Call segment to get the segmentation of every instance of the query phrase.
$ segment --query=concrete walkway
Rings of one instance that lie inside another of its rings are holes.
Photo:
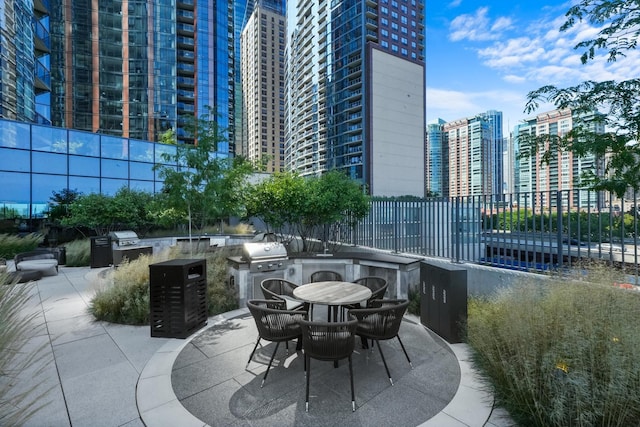
[[[32,386],[36,394],[49,390],[39,402],[46,402],[46,406],[36,413],[25,425],[35,427],[92,426],[145,426],[150,427],[179,426],[227,425],[227,419],[210,414],[206,421],[193,415],[182,403],[189,406],[184,396],[178,397],[187,387],[197,383],[197,376],[192,379],[172,377],[182,367],[195,366],[198,362],[189,351],[200,346],[214,330],[227,322],[245,323],[245,333],[253,335],[244,309],[211,318],[207,327],[187,339],[151,338],[149,327],[119,325],[95,321],[87,311],[91,299],[100,283],[98,276],[100,269],[61,267],[58,276],[47,276],[36,282],[30,304],[25,311],[38,314],[34,323],[35,335],[24,350],[31,352],[41,349],[40,364],[22,373],[14,383],[16,392]],[[466,345],[456,344],[449,347],[459,361],[460,383],[447,385],[454,390],[452,398],[431,418],[414,424],[425,426],[512,426],[502,411],[492,411],[492,397],[484,391],[469,364]],[[388,398],[397,401],[390,406],[390,417],[404,399],[399,386]],[[228,353],[231,360],[236,359],[243,367],[251,349]],[[248,425],[273,425],[274,418],[246,417]],[[262,365],[256,362],[246,373],[249,384],[260,373]],[[392,374],[406,372],[402,358],[393,357]],[[312,403],[313,410],[341,414],[319,403]],[[367,425],[388,425],[388,420],[368,419]],[[416,319],[408,317],[408,327],[423,328]],[[267,381],[277,385],[277,374],[271,374]],[[228,392],[237,397],[241,386]],[[425,336],[438,338],[426,330]],[[210,341],[209,350],[217,348]],[[414,407],[421,406],[422,402],[414,402]],[[425,359],[416,355],[416,361]],[[450,346],[442,341],[443,348]]]

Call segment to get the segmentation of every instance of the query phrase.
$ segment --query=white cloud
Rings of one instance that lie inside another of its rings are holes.
[[[507,82],[516,84],[525,83],[527,80],[527,78],[522,76],[511,74],[507,75],[502,78]]]
[[[474,15],[466,14],[459,15],[450,22],[450,33],[449,38],[453,41],[458,41],[466,39],[473,41],[480,41],[493,40],[500,37],[499,31],[492,31],[492,26],[488,17],[488,7],[482,7],[477,10]],[[505,25],[504,21],[499,20],[501,25]]]
[[[462,0],[454,0],[450,2],[448,6],[451,8],[454,8],[459,6],[462,2]]]

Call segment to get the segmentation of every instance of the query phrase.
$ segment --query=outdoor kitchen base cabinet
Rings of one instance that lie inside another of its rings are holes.
[[[207,308],[206,260],[182,259],[177,259],[149,265],[150,279],[150,319],[151,337],[185,338],[207,324],[208,315]]]

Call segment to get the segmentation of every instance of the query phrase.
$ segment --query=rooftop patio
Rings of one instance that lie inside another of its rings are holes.
[[[27,346],[31,350],[44,343],[41,373],[23,372],[17,380],[17,390],[34,385],[39,392],[51,388],[44,399],[48,404],[27,422],[27,426],[117,426],[292,425],[421,425],[443,426],[511,425],[500,411],[492,411],[492,398],[482,388],[469,364],[466,345],[460,344],[450,345],[423,327],[416,317],[406,316],[400,331],[415,368],[411,371],[397,343],[383,343],[395,386],[389,384],[377,352],[367,353],[359,347],[353,357],[357,410],[352,414],[348,394],[348,375],[343,364],[336,369],[316,361],[309,413],[304,412],[304,375],[300,358],[291,347],[289,358],[281,348],[264,388],[258,387],[265,368],[264,358],[272,349],[272,344],[264,344],[246,371],[244,368],[257,334],[246,308],[211,318],[207,326],[187,339],[151,338],[149,326],[127,326],[95,321],[86,311],[101,269],[63,267],[57,276],[44,277],[35,284],[33,301],[27,309],[37,311],[37,334]]]

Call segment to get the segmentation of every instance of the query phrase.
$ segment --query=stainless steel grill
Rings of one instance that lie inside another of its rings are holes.
[[[243,245],[242,256],[242,260],[250,263],[261,262],[266,262],[276,260],[281,260],[288,259],[287,251],[283,244],[279,242],[248,242]]]
[[[134,231],[115,231],[108,233],[112,241],[115,245],[120,247],[125,246],[131,246],[138,245],[140,241],[137,235]]]
[[[233,256],[228,258],[229,266],[230,283],[237,289],[239,297],[239,303],[243,306],[249,298],[263,298],[260,288],[260,282],[267,278],[284,278],[285,270],[289,267],[291,262],[288,257],[286,248],[281,242],[248,242],[242,245],[242,256]]]

